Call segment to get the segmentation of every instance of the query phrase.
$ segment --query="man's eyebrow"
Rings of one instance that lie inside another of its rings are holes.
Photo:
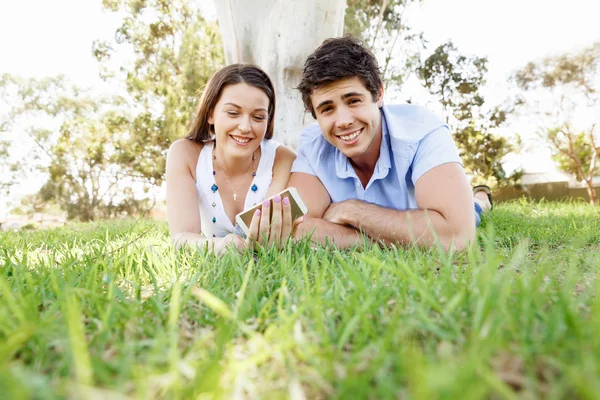
[[[316,109],[319,109],[324,106],[327,105],[333,104],[333,101],[331,100],[326,100],[317,105],[318,106],[314,108]]]
[[[350,92],[348,93],[344,93],[346,94],[342,95],[342,99],[346,99],[350,97],[357,97],[357,96],[362,98],[366,96],[362,93],[356,92]]]

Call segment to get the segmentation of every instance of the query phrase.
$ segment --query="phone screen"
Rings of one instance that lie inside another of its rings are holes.
[[[278,194],[283,198],[285,197],[289,198],[292,214],[292,221],[307,213],[307,209],[300,197],[295,188],[288,188]],[[244,211],[236,216],[236,220],[247,235],[254,214],[257,209],[262,209],[262,202],[249,209]],[[268,209],[272,212],[273,206]],[[269,199],[272,200],[274,196]]]

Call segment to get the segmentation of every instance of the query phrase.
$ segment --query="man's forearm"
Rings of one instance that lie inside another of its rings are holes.
[[[305,221],[298,225],[294,232],[294,238],[299,239],[307,236],[311,236],[311,241],[324,245],[329,244],[333,244],[338,248],[349,248],[363,245],[365,239],[369,240],[355,229],[351,227],[339,225],[319,218],[312,218],[308,217]]]
[[[473,238],[474,229],[461,229],[461,224],[448,220],[438,212],[434,210],[421,210],[421,209],[401,211],[386,208],[360,201],[352,201],[346,207],[343,213],[345,223],[354,227],[374,240],[388,245],[395,244],[408,245],[406,244],[431,245],[438,241],[446,248],[453,244],[456,248],[461,248]]]

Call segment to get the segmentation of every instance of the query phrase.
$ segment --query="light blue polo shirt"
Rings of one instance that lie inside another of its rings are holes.
[[[421,176],[434,167],[450,162],[462,163],[448,127],[442,119],[424,107],[409,104],[384,106],[381,108],[382,116],[382,138],[379,157],[373,174],[365,189],[350,162],[340,151],[324,139],[319,127],[316,123],[306,127],[301,134],[297,151],[297,157],[292,167],[292,172],[301,172],[317,176],[328,191],[333,203],[351,199],[357,199],[388,208],[402,210],[417,208],[414,192],[415,184]]]

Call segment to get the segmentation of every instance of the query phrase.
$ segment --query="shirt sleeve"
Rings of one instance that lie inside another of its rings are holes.
[[[306,173],[314,176],[318,176],[311,164],[309,159],[306,154],[309,146],[305,145],[301,143],[299,147],[298,147],[296,159],[293,163],[291,171],[292,173],[297,172]]]
[[[413,160],[412,167],[412,181],[416,186],[416,183],[421,176],[433,168],[446,163],[452,162],[456,162],[462,165],[462,162],[458,154],[457,148],[447,126],[441,126],[428,134],[420,141]]]

